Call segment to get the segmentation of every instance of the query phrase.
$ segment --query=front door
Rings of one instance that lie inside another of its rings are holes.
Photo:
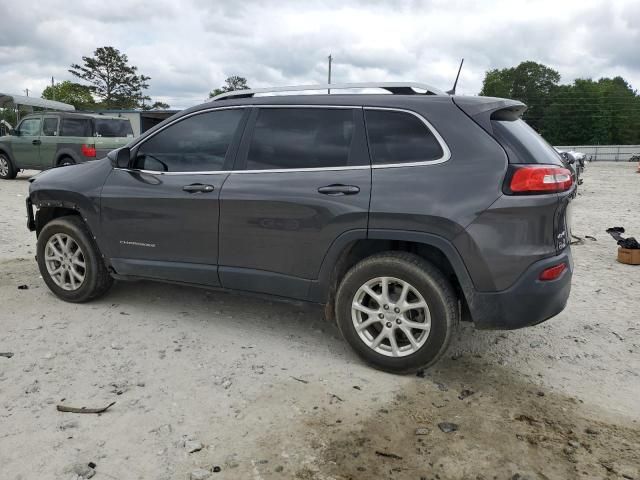
[[[237,167],[224,184],[221,196],[220,249],[219,272],[222,285],[229,288],[288,296],[305,300],[312,280],[318,278],[322,261],[333,242],[344,233],[359,231],[363,239],[366,234],[371,177],[361,108],[328,107],[298,108],[262,107],[252,112],[238,157]]]
[[[119,274],[212,285],[219,285],[217,270],[218,249],[219,196],[233,159],[245,113],[244,109],[219,109],[194,114],[180,119],[142,141],[132,149],[132,162],[129,169],[114,169],[104,185],[101,197],[101,222],[108,252],[115,270]]]
[[[40,164],[41,168],[45,169],[53,167],[58,144],[58,137],[59,117],[46,115],[43,117],[42,130],[42,134],[40,137]]]
[[[12,152],[18,168],[40,168],[40,147],[41,117],[30,117],[22,120],[17,129],[17,135],[12,138]]]

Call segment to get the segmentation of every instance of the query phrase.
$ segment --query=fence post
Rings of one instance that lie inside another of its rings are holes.
[[[617,148],[616,158],[616,162],[620,160],[620,145],[618,145]]]
[[[594,161],[598,161],[598,145],[596,145],[595,148]]]

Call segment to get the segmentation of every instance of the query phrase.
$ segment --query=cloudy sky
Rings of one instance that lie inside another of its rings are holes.
[[[559,70],[565,83],[577,78],[621,75],[640,89],[640,0],[411,0],[407,1],[355,0],[244,1],[220,0],[32,0],[24,5],[0,0],[0,92],[21,93],[27,88],[38,97],[53,75],[57,81],[72,80],[67,67],[100,46],[114,46],[128,55],[131,64],[139,66],[139,72],[151,77],[149,93],[154,99],[166,101],[173,107],[185,107],[202,102],[211,89],[221,85],[228,75],[244,75],[252,87],[326,82],[328,53],[334,55],[333,81],[414,81],[430,83],[446,90],[451,86],[461,56],[466,59],[459,86],[460,93],[477,94],[486,69],[513,66],[524,60],[535,60]]]

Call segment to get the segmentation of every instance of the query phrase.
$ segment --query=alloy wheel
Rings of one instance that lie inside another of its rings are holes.
[[[45,248],[45,262],[47,271],[54,283],[64,290],[73,291],[81,287],[85,279],[86,273],[86,262],[84,253],[76,241],[69,235],[62,233],[58,233],[51,236],[47,242]]]
[[[353,325],[361,340],[370,348],[380,354],[392,357],[404,357],[415,353],[425,344],[431,329],[431,315],[426,301],[417,289],[409,283],[401,279],[390,277],[377,277],[367,282],[358,289],[352,301],[351,313]]]
[[[0,156],[0,176],[4,177],[8,176],[9,170],[9,166],[8,161],[4,156]]]

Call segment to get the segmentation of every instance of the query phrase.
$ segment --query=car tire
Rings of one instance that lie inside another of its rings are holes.
[[[0,153],[0,178],[5,180],[13,179],[17,176],[18,170],[16,169],[8,155],[4,153]]]
[[[361,358],[378,369],[394,373],[409,373],[432,366],[445,352],[450,342],[453,332],[459,321],[458,299],[451,284],[439,269],[421,257],[407,252],[385,252],[364,259],[349,270],[343,278],[338,289],[335,308],[337,323],[341,334]],[[387,288],[386,298],[383,290],[385,283]],[[424,302],[426,309],[420,306]],[[413,338],[413,343],[409,338],[410,334]]]
[[[100,297],[108,291],[114,281],[106,267],[101,254],[87,227],[80,217],[72,215],[57,218],[46,224],[38,236],[37,249],[37,261],[40,272],[49,289],[57,296],[63,300],[75,303],[82,303]]]
[[[72,157],[68,156],[63,156],[65,157],[62,157],[58,160],[57,165],[58,167],[63,166],[73,165],[77,163],[75,161]]]

